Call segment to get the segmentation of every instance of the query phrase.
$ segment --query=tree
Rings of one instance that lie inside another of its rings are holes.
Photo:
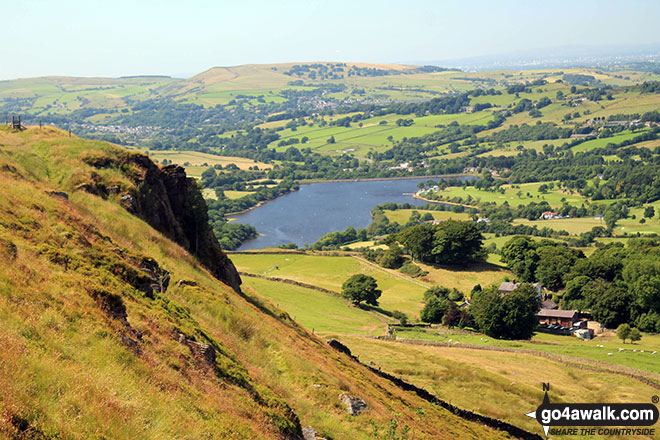
[[[433,244],[433,234],[434,230],[432,225],[424,223],[403,230],[397,235],[397,239],[411,255],[414,260],[425,261],[430,255]]]
[[[545,286],[555,291],[564,287],[565,283],[564,277],[570,272],[577,259],[585,256],[580,252],[566,246],[550,245],[538,247],[536,251],[538,255],[538,265],[535,274],[535,278]]]
[[[493,337],[507,339],[530,339],[537,325],[537,314],[540,307],[540,303],[536,289],[530,284],[522,284],[511,293],[503,297],[499,293],[494,286],[476,293],[475,291],[470,309],[476,324],[481,332]]]
[[[362,274],[357,274],[352,276],[343,283],[342,288],[342,294],[349,299],[356,305],[363,301],[371,305],[378,306],[378,299],[382,292],[378,288],[376,280],[370,276]]]
[[[641,340],[642,336],[640,331],[636,328],[632,328],[630,331],[629,336],[628,336],[631,341],[631,343]]]
[[[608,282],[601,279],[597,279],[590,282],[582,288],[582,292],[595,320],[599,322],[606,327],[613,328],[630,320],[630,307],[632,300],[631,295],[625,287],[617,284]]]
[[[530,238],[526,236],[515,236],[504,245],[501,250],[501,259],[508,267],[521,281],[528,282],[533,282],[535,279],[535,274],[539,258],[536,252],[536,243]]]
[[[644,211],[644,217],[649,218],[653,218],[655,215],[655,211],[653,206],[647,206]]]
[[[400,268],[404,261],[403,256],[403,251],[401,247],[396,243],[392,243],[387,251],[383,255],[380,259],[379,263],[382,267],[391,269],[395,269]]]
[[[420,312],[420,318],[423,322],[432,323],[441,323],[445,314],[450,310],[450,302],[448,299],[441,297],[431,297],[425,302],[425,306]]]
[[[334,144],[336,142],[334,136],[330,136],[332,137],[328,138],[327,143],[330,144]]]
[[[619,325],[616,331],[616,334],[618,338],[622,340],[625,345],[625,340],[629,338],[630,337],[631,329],[629,325],[630,324],[624,323]]]
[[[482,261],[486,258],[486,253],[483,247],[483,236],[474,222],[450,220],[443,222],[436,226],[433,238],[433,247],[431,251],[435,262],[438,264],[457,265]]]

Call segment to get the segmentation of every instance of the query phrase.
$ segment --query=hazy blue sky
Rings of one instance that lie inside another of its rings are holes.
[[[0,34],[3,56],[0,65],[0,79],[49,75],[100,76],[197,73],[213,66],[312,60],[337,61],[399,62],[422,60],[439,60],[569,45],[603,45],[660,43],[660,2],[656,0],[578,0],[566,1],[462,0],[381,1],[341,0],[237,0],[233,1],[171,0],[62,0],[56,1],[22,0],[18,2],[2,0]]]

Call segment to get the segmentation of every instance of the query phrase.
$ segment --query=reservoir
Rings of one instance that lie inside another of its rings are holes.
[[[230,217],[238,223],[249,224],[255,227],[260,236],[243,243],[237,250],[261,249],[293,242],[300,247],[306,244],[312,244],[328,232],[341,231],[352,225],[356,230],[371,224],[371,211],[375,206],[386,202],[401,203],[408,203],[419,206],[426,204],[427,202],[413,198],[412,194],[418,190],[417,183],[430,180],[426,179],[330,182],[301,185],[299,190],[280,197],[248,212]]]

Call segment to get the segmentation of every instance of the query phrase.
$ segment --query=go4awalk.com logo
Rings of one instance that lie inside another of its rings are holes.
[[[656,424],[660,414],[654,403],[658,403],[658,396],[653,396],[650,403],[551,403],[547,393],[550,389],[550,384],[544,383],[543,388],[545,394],[542,404],[534,411],[525,415],[536,419],[543,428],[546,438],[550,435],[605,436],[615,435],[622,436],[655,436],[655,428],[647,428]]]

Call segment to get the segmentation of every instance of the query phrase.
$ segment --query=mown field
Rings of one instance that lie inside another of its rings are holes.
[[[372,276],[377,280],[379,288],[383,291],[379,301],[381,307],[390,311],[399,310],[411,316],[418,316],[419,312],[423,305],[423,293],[431,284],[413,280],[404,275],[391,272],[380,267],[350,256],[319,256],[295,254],[249,254],[237,253],[232,255],[232,259],[238,270],[260,275],[290,279],[321,287],[339,293],[345,280],[354,274],[362,273]]]

